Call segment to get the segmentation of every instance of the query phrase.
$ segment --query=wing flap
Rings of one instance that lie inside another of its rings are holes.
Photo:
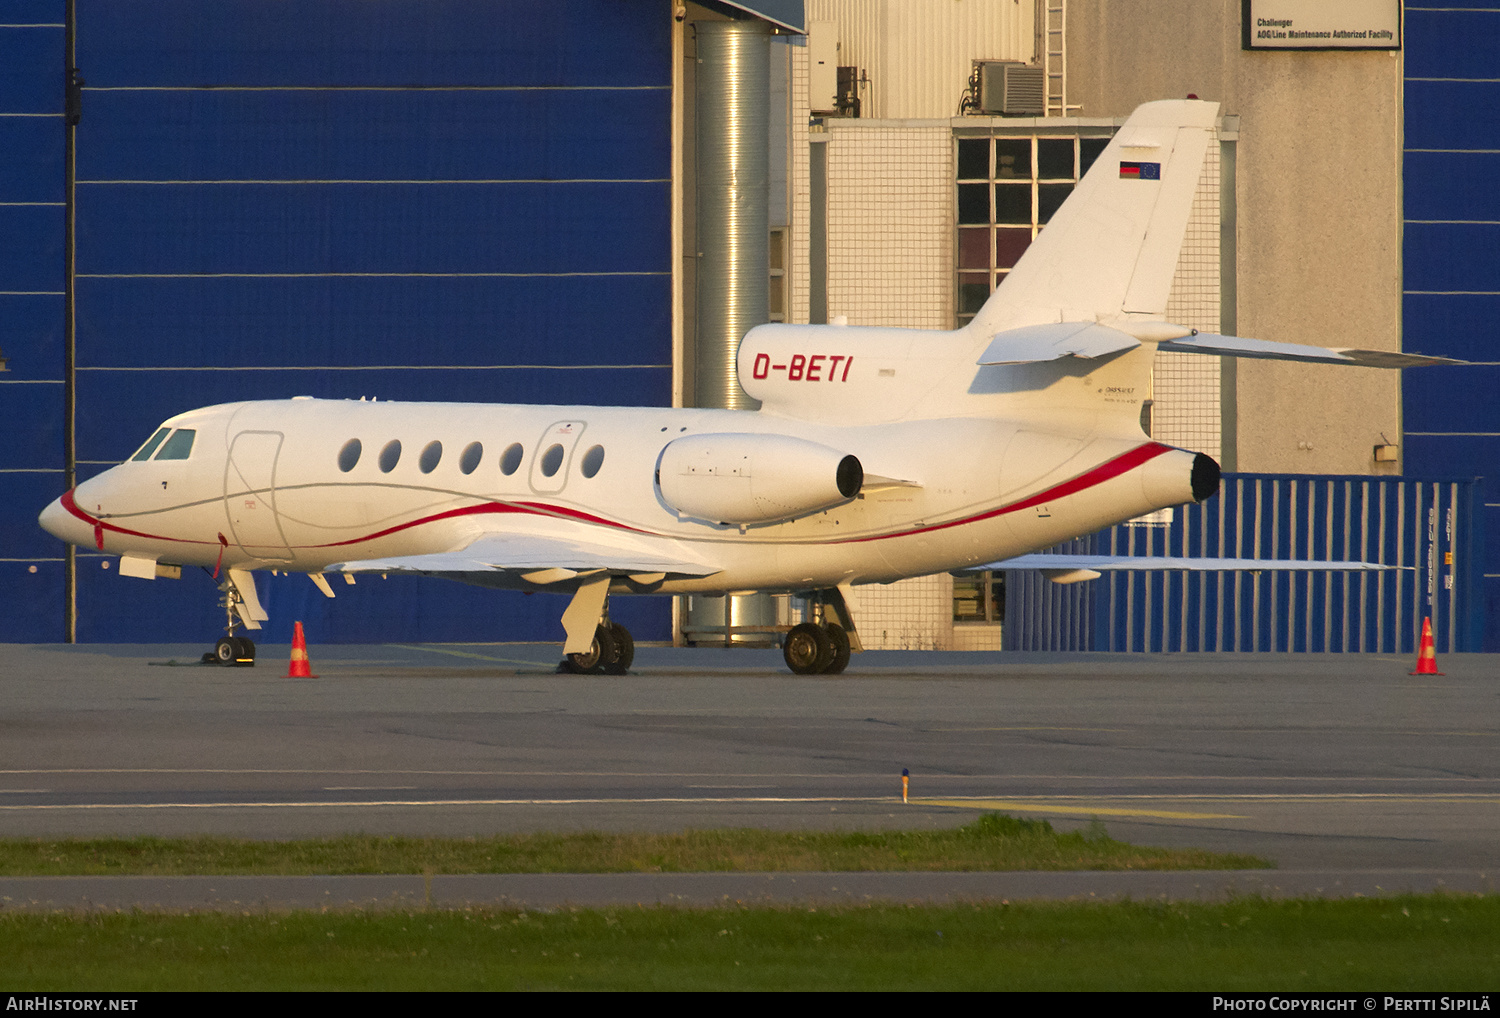
[[[605,544],[544,535],[486,535],[455,551],[351,561],[329,566],[327,571],[348,573],[371,572],[411,572],[429,574],[513,572],[536,578],[533,582],[548,583],[599,570],[622,574],[671,574],[687,576],[707,576],[719,571],[719,567],[698,561],[674,546],[669,549]]]

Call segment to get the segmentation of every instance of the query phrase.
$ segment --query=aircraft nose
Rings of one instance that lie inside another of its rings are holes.
[[[39,523],[43,529],[54,536],[71,544],[86,545],[92,541],[92,530],[87,523],[70,513],[64,504],[64,499],[72,495],[68,494],[51,502],[39,515]]]

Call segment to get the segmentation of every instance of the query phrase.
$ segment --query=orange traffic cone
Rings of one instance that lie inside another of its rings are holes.
[[[1415,672],[1408,673],[1413,676],[1420,675],[1444,675],[1437,670],[1435,648],[1430,617],[1426,617],[1424,621]]]
[[[294,625],[294,632],[288,673],[286,678],[318,678],[311,671],[309,658],[302,623],[298,620]]]

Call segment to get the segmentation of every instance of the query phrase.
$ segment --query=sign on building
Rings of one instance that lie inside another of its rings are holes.
[[[1401,48],[1401,0],[1242,0],[1242,48],[1248,50],[1269,49],[1380,49],[1393,50]]]

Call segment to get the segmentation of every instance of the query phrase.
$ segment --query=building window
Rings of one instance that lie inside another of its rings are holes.
[[[997,624],[1004,622],[1005,606],[1005,589],[1004,572],[986,571],[976,574],[953,577],[953,619],[954,623]]]
[[[1107,128],[1097,134],[993,134],[957,137],[957,317],[960,327],[968,323],[1061,205],[1110,140]]]
[[[786,249],[786,231],[783,227],[770,230],[768,251],[769,261],[768,320],[772,322],[787,322]]]

